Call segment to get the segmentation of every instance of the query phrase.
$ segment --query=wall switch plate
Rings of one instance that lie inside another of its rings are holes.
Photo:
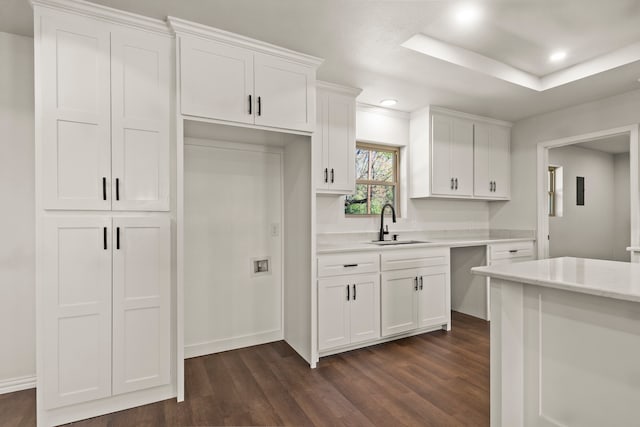
[[[278,237],[280,234],[280,224],[276,223],[271,223],[270,228],[270,233],[272,237]]]

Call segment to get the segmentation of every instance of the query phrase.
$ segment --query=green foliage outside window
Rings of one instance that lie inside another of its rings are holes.
[[[345,214],[350,215],[371,215],[380,214],[382,207],[387,203],[391,203],[397,211],[397,193],[398,149],[392,147],[378,146],[357,143],[356,152],[356,192],[352,195],[348,195],[345,200]]]

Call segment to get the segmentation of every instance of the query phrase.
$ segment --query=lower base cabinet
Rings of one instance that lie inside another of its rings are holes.
[[[42,355],[44,363],[43,370],[44,404],[47,410],[170,383],[170,232],[169,219],[165,217],[51,216],[44,220],[44,241],[41,300],[44,331]]]
[[[449,282],[449,269],[448,265],[387,271],[382,273],[381,288],[381,335],[385,337],[410,331],[416,329],[442,325],[449,322],[448,317],[447,290]]]
[[[320,351],[376,339],[380,337],[380,309],[379,274],[362,274],[358,275],[329,277],[318,281],[318,314],[319,322],[318,326],[319,346]]]

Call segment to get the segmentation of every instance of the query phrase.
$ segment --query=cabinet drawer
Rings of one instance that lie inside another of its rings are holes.
[[[318,277],[325,277],[365,273],[377,273],[379,270],[379,255],[376,253],[343,253],[345,254],[323,255],[318,257]]]
[[[422,249],[404,250],[382,253],[381,258],[382,271],[397,270],[402,269],[428,267],[449,264],[449,248],[429,248],[427,249]]]
[[[534,241],[525,241],[523,242],[514,242],[491,244],[490,247],[490,259],[492,263],[499,260],[505,260],[525,258],[531,259],[535,259],[534,250]]]

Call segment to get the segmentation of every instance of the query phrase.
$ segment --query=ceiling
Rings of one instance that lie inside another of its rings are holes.
[[[614,154],[628,153],[630,150],[630,138],[628,133],[624,134],[616,135],[603,138],[575,144],[573,146]]]
[[[162,0],[92,0],[96,3],[161,19],[170,15],[217,27],[326,59],[318,72],[318,79],[363,88],[358,101],[375,105],[385,98],[398,99],[395,109],[409,111],[431,104],[510,121],[625,92],[640,89],[640,61],[636,61],[543,91],[532,90],[479,71],[410,50],[400,45],[416,34],[423,34],[451,46],[473,52],[535,76],[542,76],[559,71],[634,44],[640,47],[640,0],[476,0],[484,9],[484,20],[474,27],[460,28],[451,21],[451,11],[457,0]],[[28,0],[0,0],[0,31],[32,36],[33,24]],[[568,49],[568,58],[562,64],[550,64],[547,59],[550,52],[557,48]]]

